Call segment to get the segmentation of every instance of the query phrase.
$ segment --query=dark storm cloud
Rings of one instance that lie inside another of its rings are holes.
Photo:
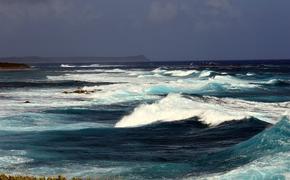
[[[36,4],[49,2],[49,0],[1,0],[0,3],[3,4],[25,4],[23,3],[28,4]]]
[[[117,56],[137,54],[144,54],[150,57],[160,59],[221,58],[285,58],[290,57],[290,43],[289,26],[290,14],[286,8],[290,5],[289,1],[274,2],[269,0],[258,0],[254,2],[249,0],[242,1],[228,0],[157,0],[125,0],[119,1],[113,0],[0,0],[0,56],[23,55],[64,56]]]

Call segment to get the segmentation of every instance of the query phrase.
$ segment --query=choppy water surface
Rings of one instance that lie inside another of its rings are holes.
[[[34,65],[34,69],[27,71],[0,72],[0,172],[12,174],[39,175],[56,175],[61,174],[67,176],[136,179],[228,179],[289,179],[290,159],[290,62],[283,61],[232,62],[228,61],[210,65],[189,62],[112,64],[48,64]],[[82,90],[87,93],[72,93],[76,90]]]

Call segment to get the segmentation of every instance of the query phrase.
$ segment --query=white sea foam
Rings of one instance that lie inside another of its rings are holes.
[[[61,67],[66,68],[70,68],[77,67],[75,65],[61,64],[60,68]]]
[[[213,78],[210,78],[209,81],[214,82],[218,84],[228,85],[229,87],[234,89],[241,88],[253,88],[260,87],[257,85],[252,83],[256,81],[249,81],[240,79],[229,75],[221,76],[218,75]]]
[[[138,78],[148,78],[146,79],[151,78],[164,78],[166,77],[160,74],[141,74],[143,75],[138,75]]]
[[[255,74],[256,73],[251,73],[249,72],[245,75],[250,76],[254,76]]]
[[[89,73],[97,72],[100,73],[119,73],[126,72],[126,70],[118,69],[120,68],[116,68],[114,69],[91,69],[79,70],[75,70],[74,72]]]
[[[126,74],[111,73],[112,74],[107,73],[106,75],[102,73],[94,74],[74,74],[68,73],[63,75],[57,76],[47,76],[47,79],[50,80],[54,81],[73,80],[87,82],[128,82],[133,79],[137,79],[138,78],[132,77],[130,77]]]
[[[49,88],[45,89],[31,89],[25,92],[21,89],[17,89],[12,91],[4,91],[0,92],[0,96],[9,98],[7,99],[2,99],[3,103],[0,104],[0,117],[7,116],[15,113],[30,112],[37,112],[48,108],[74,106],[84,106],[93,104],[110,104],[133,101],[156,99],[156,95],[160,94],[177,93],[190,93],[195,94],[211,92],[217,92],[235,89],[241,89],[256,88],[260,86],[253,83],[256,81],[244,80],[228,75],[198,78],[200,72],[195,70],[167,70],[159,68],[152,71],[137,69],[126,70],[120,69],[95,69],[96,73],[85,73],[86,69],[81,73],[74,70],[70,73],[62,74],[64,75],[47,76],[47,79],[51,81],[63,81],[67,80],[72,81],[95,82],[106,82],[117,83],[104,86],[86,86],[82,89],[97,90],[93,93],[89,94],[65,94],[61,92],[76,90],[72,88],[61,88],[53,89]],[[28,104],[22,103],[28,99],[31,103]],[[211,72],[205,71],[201,72],[207,74]]]
[[[166,70],[161,68],[157,68],[151,71],[154,73],[161,73],[166,71]]]
[[[194,91],[197,90],[204,90],[204,86],[205,87],[211,84],[223,85],[232,88],[251,88],[258,87],[258,85],[253,84],[252,81],[243,80],[233,77],[229,75],[223,76],[217,76],[210,78],[202,79],[193,77],[185,79],[176,79],[169,77],[164,77],[159,74],[148,74],[140,72],[127,71],[126,73],[122,74],[106,73],[108,74],[66,74],[58,76],[47,76],[48,79],[56,81],[59,80],[72,80],[90,82],[127,82],[134,85],[139,86],[143,86],[143,84],[149,84],[153,87],[156,85],[164,85],[169,86],[169,82],[173,89],[174,88],[178,89],[180,86],[185,87]],[[186,71],[181,73],[187,73]],[[137,77],[133,75],[139,75]],[[123,71],[118,71],[121,72]]]
[[[76,70],[73,72],[86,73],[95,73],[93,72],[101,73],[105,71],[104,69],[85,69],[83,70]]]
[[[226,173],[215,174],[210,176],[197,178],[195,177],[191,179],[194,179],[214,180],[223,179],[235,179],[239,180],[248,179],[288,179],[289,177],[289,172],[290,154],[289,152],[285,152],[283,153],[279,153],[263,157],[256,160],[252,162],[238,168],[230,171]],[[192,178],[187,178],[190,179]]]
[[[97,90],[96,92],[89,95],[74,95],[77,96],[92,99],[97,103],[101,104],[102,103],[106,104],[138,100],[142,100],[155,98],[154,96],[158,94],[179,93],[201,93],[219,91],[229,89],[240,89],[255,88],[259,86],[250,82],[252,81],[243,80],[230,76],[230,75],[201,78],[195,76],[186,78],[180,77],[165,76],[155,72],[176,73],[181,73],[180,76],[195,72],[190,70],[190,72],[184,71],[181,72],[177,71],[168,71],[160,69],[154,69],[155,73],[139,70],[122,70],[122,73],[116,73],[76,74],[66,74],[58,76],[47,76],[48,79],[53,81],[62,80],[71,80],[91,82],[106,82],[119,83],[105,86],[100,86],[82,87],[86,90]],[[113,71],[119,71],[118,69]]]
[[[290,103],[262,103],[239,100],[227,98],[221,98],[221,99],[212,97],[200,98],[186,98],[178,94],[171,94],[166,97],[155,103],[151,104],[147,104],[141,105],[134,110],[131,114],[122,118],[114,127],[135,127],[142,126],[158,122],[168,122],[189,119],[187,118],[195,117],[199,118],[200,121],[206,124],[213,125],[217,125],[225,121],[240,120],[250,117],[255,117],[260,119],[271,123],[275,123],[275,120],[288,109],[290,108]]]
[[[32,161],[32,160],[27,158],[15,156],[0,156],[0,163],[1,167],[3,167],[2,165],[6,164],[7,167],[7,164],[12,165],[26,163]]]
[[[116,165],[116,163],[97,161],[82,162],[76,163],[73,161],[66,160],[66,161],[60,164],[43,164],[42,166],[38,166],[18,167],[11,170],[4,170],[0,172],[15,175],[21,175],[25,174],[31,176],[57,176],[60,174],[70,179],[75,177],[79,177],[91,179],[110,179],[113,177],[118,177],[119,174],[131,171],[133,165],[129,165],[132,167],[128,167],[128,165],[119,163],[121,165]]]
[[[266,84],[273,85],[281,83],[290,84],[290,80],[276,79],[271,79],[267,81]]]
[[[64,75],[47,76],[47,79],[51,81],[63,81],[67,80],[72,81],[95,82],[106,82],[117,83],[115,84],[100,86],[86,86],[81,89],[93,90],[97,90],[93,93],[89,94],[65,94],[61,92],[76,90],[72,88],[61,88],[53,89],[49,88],[45,89],[31,89],[25,92],[21,89],[10,91],[6,91],[0,92],[0,96],[9,98],[11,99],[2,99],[3,103],[0,104],[0,117],[7,116],[15,113],[30,112],[37,112],[48,108],[74,106],[84,106],[93,104],[110,104],[133,101],[156,99],[158,94],[179,93],[190,93],[195,94],[211,92],[217,92],[235,89],[241,89],[256,88],[260,86],[253,83],[255,81],[243,80],[229,75],[198,78],[199,72],[195,70],[166,70],[158,68],[152,71],[137,69],[126,70],[118,69],[99,69],[95,71],[98,73],[84,73],[79,73],[74,70],[70,73],[62,74]],[[28,99],[31,103],[28,104],[22,103]],[[193,75],[186,76],[191,73]]]
[[[98,64],[82,65],[75,65],[65,64],[61,64],[60,67],[67,68],[72,68],[76,67],[85,68],[90,68],[97,67],[95,68],[106,67],[121,67],[125,65],[117,65],[111,64],[113,65],[107,64]]]
[[[151,72],[156,75],[156,74],[161,75],[165,75],[169,76],[168,75],[177,77],[181,77],[190,76],[188,75],[199,73],[199,71],[197,70],[168,70],[160,68],[158,68],[151,71]]]
[[[199,76],[200,78],[209,77],[212,73],[212,71],[207,70],[203,70],[200,74]]]
[[[105,64],[92,64],[88,65],[82,65],[78,67],[121,67],[125,65],[115,65],[111,64],[113,65]]]
[[[66,107],[83,106],[87,106],[93,104],[91,103],[89,97],[83,96],[77,96],[77,94],[67,94],[61,93],[68,89],[31,89],[28,91],[23,91],[23,89],[18,89],[13,91],[0,92],[0,96],[2,97],[0,105],[0,118],[17,115],[22,113],[29,112],[39,112],[47,109],[56,108]],[[30,103],[23,103],[26,101],[30,101]]]
[[[99,64],[93,64],[89,65],[82,65],[79,67],[101,67],[101,65]]]
[[[174,70],[170,71],[163,72],[165,73],[163,74],[170,74],[170,75],[179,77],[188,76],[194,73],[198,73],[200,71],[194,70]]]
[[[19,164],[23,164],[26,163],[31,162],[34,160],[26,157],[25,156],[27,152],[23,150],[1,150],[0,148],[0,169],[3,168],[7,168],[12,167]]]

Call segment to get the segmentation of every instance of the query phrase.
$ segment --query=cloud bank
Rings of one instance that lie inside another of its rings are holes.
[[[290,16],[288,9],[290,2],[286,1],[277,2],[258,0],[254,2],[249,0],[242,1],[224,0],[149,0],[145,1],[127,0],[117,1],[109,0],[5,0],[0,0],[0,56],[23,55],[59,55],[63,56],[76,55],[98,55],[102,56],[113,55],[145,54],[151,58],[164,59],[170,59],[237,58],[283,58],[290,57],[290,52],[286,49],[290,49],[290,24],[288,23]]]

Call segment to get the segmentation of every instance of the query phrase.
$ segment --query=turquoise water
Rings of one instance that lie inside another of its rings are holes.
[[[0,72],[0,172],[10,174],[41,175],[64,175],[68,177],[87,177],[135,179],[288,179],[290,166],[289,150],[290,124],[289,120],[290,100],[290,63],[286,61],[274,61],[232,62],[228,61],[212,66],[192,62],[166,62],[119,64],[37,64],[29,71]],[[78,89],[86,90],[86,94],[72,93]]]

